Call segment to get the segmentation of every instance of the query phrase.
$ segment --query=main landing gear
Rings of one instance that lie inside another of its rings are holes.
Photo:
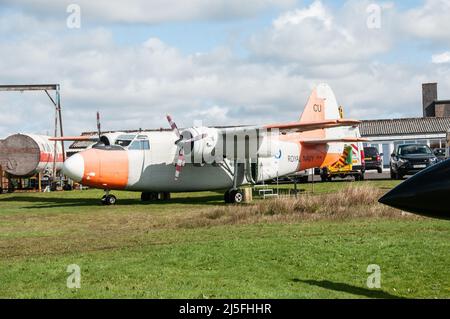
[[[242,181],[244,177],[245,171],[245,167],[239,165],[237,160],[234,160],[234,172],[231,172],[231,168],[230,171],[231,175],[232,173],[233,181],[233,187],[225,192],[224,197],[224,202],[228,204],[239,204],[243,202],[244,200],[244,194],[242,190],[238,189],[238,186]]]
[[[170,200],[171,197],[169,192],[142,192],[141,197],[141,201],[144,202],[150,202],[160,200]]]
[[[117,198],[113,195],[109,194],[109,190],[105,190],[105,194],[102,198],[101,201],[103,205],[115,205],[117,201]]]
[[[242,203],[244,199],[244,195],[242,191],[237,189],[233,189],[226,191],[224,195],[224,199],[225,203],[232,204],[238,204]]]
[[[143,192],[141,195],[141,201],[144,202],[149,202],[161,200],[170,200],[171,196],[169,192]],[[115,205],[117,201],[117,200],[116,196],[112,195],[109,190],[105,190],[105,194],[102,198],[101,201],[103,205],[108,205],[106,206]]]

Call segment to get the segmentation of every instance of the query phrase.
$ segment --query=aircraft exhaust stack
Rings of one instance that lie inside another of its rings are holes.
[[[441,219],[450,219],[450,212],[448,200],[448,196],[450,193],[450,160],[447,160],[418,173],[405,181],[379,199],[380,203],[405,211],[424,216]]]

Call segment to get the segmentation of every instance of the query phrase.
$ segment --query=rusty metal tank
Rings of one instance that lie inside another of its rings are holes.
[[[39,173],[47,173],[53,172],[55,143],[49,140],[49,136],[36,135],[30,134],[14,134],[1,141],[0,142],[0,164],[3,170],[9,174],[15,176],[30,176]],[[63,160],[61,143],[57,143],[56,169],[59,170],[62,168]]]

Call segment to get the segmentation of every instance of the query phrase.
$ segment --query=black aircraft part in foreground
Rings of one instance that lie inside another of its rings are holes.
[[[405,181],[379,199],[380,203],[405,211],[425,216],[442,219],[450,219],[450,160],[445,161],[434,165],[418,173]]]

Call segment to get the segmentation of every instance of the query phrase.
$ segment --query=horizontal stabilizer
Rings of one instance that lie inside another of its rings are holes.
[[[328,139],[312,139],[302,140],[301,143],[306,144],[318,144],[337,143],[347,143],[366,142],[370,142],[370,140],[368,139],[362,138],[348,137],[348,138]]]
[[[340,119],[336,119],[334,120],[313,121],[309,122],[296,122],[281,124],[275,124],[266,126],[265,128],[270,129],[278,129],[284,132],[288,131],[293,132],[303,132],[337,127],[350,126],[358,126],[361,122],[357,120],[345,119],[346,120]]]

